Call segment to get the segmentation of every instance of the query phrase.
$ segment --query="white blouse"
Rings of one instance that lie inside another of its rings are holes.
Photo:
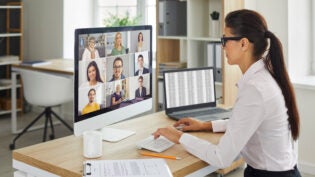
[[[91,53],[89,49],[87,48],[85,48],[83,54],[82,53],[82,58],[83,62],[85,60],[91,60]],[[96,59],[100,58],[99,53],[97,49],[93,49],[95,50],[95,59]]]
[[[215,166],[222,168],[229,166],[240,152],[246,163],[254,168],[263,170],[274,171],[284,171],[292,169],[297,162],[297,158],[293,146],[293,142],[289,127],[287,111],[283,95],[279,86],[265,67],[263,61],[259,60],[251,66],[241,78],[237,84],[238,88],[238,94],[231,118],[229,120],[213,121],[212,124],[214,132],[225,132],[218,145],[215,145],[185,133],[181,136],[180,141],[187,151],[208,163]]]

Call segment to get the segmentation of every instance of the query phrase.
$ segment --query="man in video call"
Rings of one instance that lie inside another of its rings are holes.
[[[138,55],[138,61],[137,59],[138,64],[138,68],[140,68],[136,71],[135,76],[139,76],[143,74],[149,73],[149,69],[144,67],[144,60],[143,55],[139,54],[141,55]]]
[[[93,88],[89,90],[88,95],[89,103],[84,107],[82,111],[82,115],[85,114],[92,112],[93,112],[100,109],[100,105],[99,104],[95,102],[96,90]]]
[[[121,80],[121,79],[125,79],[125,77],[122,73],[123,69],[123,62],[122,58],[118,57],[116,58],[115,59],[113,63],[113,75],[110,81]]]
[[[143,85],[143,76],[139,76],[138,80],[139,86],[139,87],[140,88],[136,89],[135,93],[135,97],[138,98],[144,98],[146,95],[146,89]]]

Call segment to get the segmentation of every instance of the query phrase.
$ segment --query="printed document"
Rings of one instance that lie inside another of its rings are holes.
[[[88,177],[173,177],[164,159],[129,159],[127,160],[88,160],[84,162],[84,172],[83,176]]]

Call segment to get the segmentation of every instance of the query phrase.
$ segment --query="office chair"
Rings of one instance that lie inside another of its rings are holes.
[[[8,147],[12,150],[15,149],[15,144],[16,140],[22,136],[31,127],[39,120],[44,116],[45,120],[43,136],[43,142],[46,141],[47,127],[49,122],[51,130],[51,134],[49,136],[50,139],[54,139],[54,128],[52,120],[52,114],[71,131],[73,132],[73,128],[70,126],[60,117],[52,110],[52,107],[57,106],[70,101],[73,100],[73,79],[69,78],[58,75],[35,71],[31,70],[21,69],[19,72],[22,78],[24,96],[27,102],[33,105],[44,107],[44,111],[40,114],[29,124],[14,138],[12,144]]]

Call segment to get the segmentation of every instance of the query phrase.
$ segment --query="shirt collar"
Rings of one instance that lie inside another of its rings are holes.
[[[257,61],[251,65],[248,69],[242,76],[238,82],[237,85],[238,88],[242,87],[242,85],[244,85],[253,75],[254,74],[259,71],[265,68],[265,65],[263,59],[261,59]]]

